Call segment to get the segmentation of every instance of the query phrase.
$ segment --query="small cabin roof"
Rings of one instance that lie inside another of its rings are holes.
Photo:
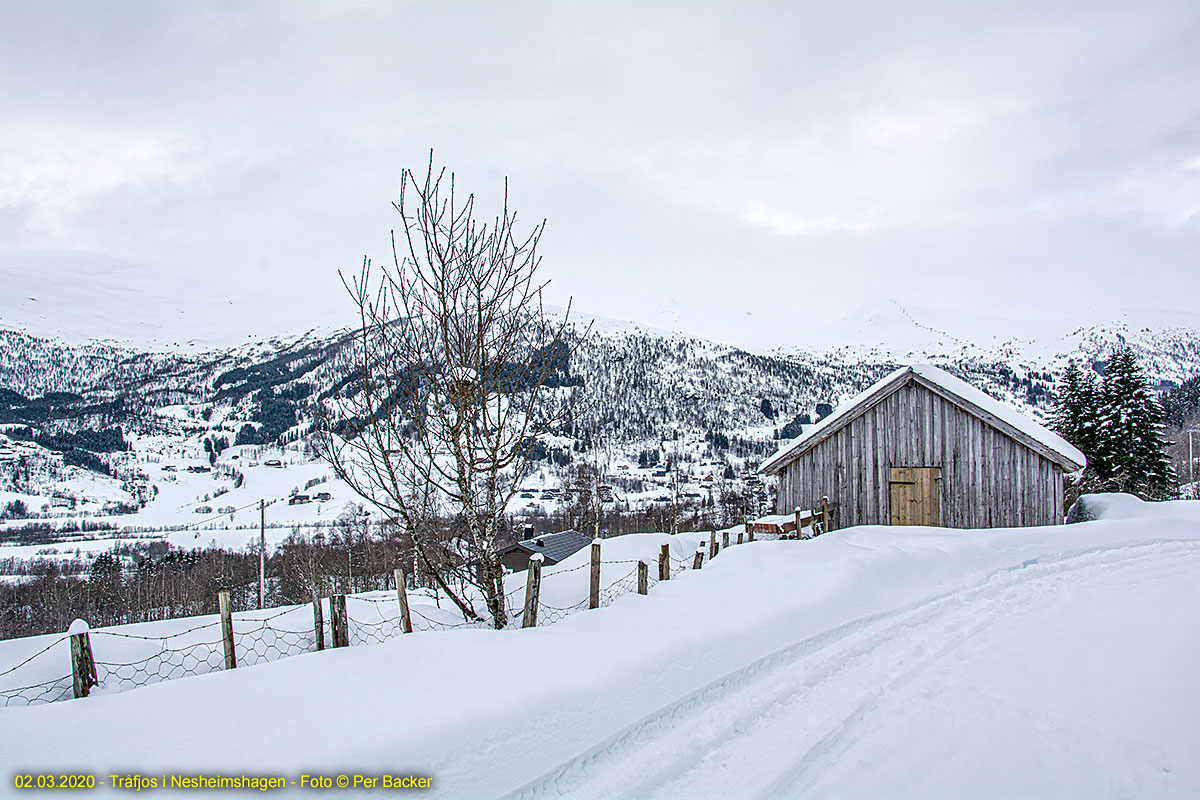
[[[545,533],[527,540],[523,540],[518,543],[519,547],[531,553],[541,553],[549,563],[558,563],[591,543],[592,539],[584,534],[571,530],[554,533]]]
[[[919,364],[897,369],[854,397],[842,403],[829,415],[783,446],[759,467],[758,473],[775,475],[810,449],[864,413],[880,401],[911,382],[918,383],[964,411],[982,420],[1069,471],[1081,470],[1087,463],[1084,454],[1057,434],[957,377],[933,365]]]

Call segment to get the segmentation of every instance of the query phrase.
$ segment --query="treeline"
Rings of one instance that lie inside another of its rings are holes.
[[[73,563],[64,568],[55,560],[37,560],[23,578],[0,585],[0,639],[65,631],[70,622],[79,617],[94,626],[116,625],[217,612],[217,591],[229,589],[245,608],[251,581],[257,583],[258,556],[219,548],[199,550],[172,550],[154,555],[138,552],[129,565],[123,557],[109,552],[96,557],[84,575],[76,574]]]
[[[115,530],[116,526],[109,522],[84,519],[80,522],[70,521],[60,524],[54,524],[46,522],[33,522],[18,526],[11,526],[0,530],[0,543],[11,545],[62,545],[64,535],[110,530]],[[6,505],[0,518],[23,518],[29,512],[22,501],[15,500]]]
[[[64,631],[73,619],[82,618],[93,626],[108,626],[217,613],[217,593],[229,590],[235,610],[259,608],[259,555],[255,547],[239,551],[221,547],[174,549],[161,542],[137,542],[100,555],[84,570],[77,560],[32,559],[23,563],[10,559],[0,563],[6,575],[17,576],[15,581],[0,583],[0,639]],[[420,586],[429,583],[428,571],[415,564],[409,540],[394,525],[373,523],[365,518],[348,518],[309,537],[295,530],[267,557],[265,607],[311,602],[312,597],[389,588],[395,567],[404,567]]]
[[[1193,426],[1200,418],[1200,376],[1195,376],[1185,381],[1177,387],[1173,387],[1162,395],[1161,402],[1166,421],[1170,424],[1179,428],[1187,426]]]

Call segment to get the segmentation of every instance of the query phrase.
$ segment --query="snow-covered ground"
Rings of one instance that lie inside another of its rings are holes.
[[[301,775],[428,775],[436,797],[932,796],[1193,797],[1200,793],[1200,686],[1195,679],[1200,660],[1200,504],[1113,502],[1106,519],[1069,526],[987,531],[869,527],[843,530],[809,541],[762,542],[729,549],[698,571],[543,628],[497,632],[474,630],[417,633],[371,647],[350,647],[74,701],[0,710],[0,759],[4,773],[84,769],[106,784],[111,773],[281,775],[298,783]]]

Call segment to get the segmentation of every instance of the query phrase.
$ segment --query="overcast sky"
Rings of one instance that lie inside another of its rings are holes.
[[[529,224],[546,217],[543,271],[555,303],[572,296],[581,309],[739,343],[762,344],[775,317],[787,327],[780,341],[878,300],[1023,317],[1069,305],[1200,308],[1200,3],[1126,3],[458,3],[0,2],[0,273],[45,269],[49,279],[148,294],[159,308],[186,310],[191,325],[269,333],[351,317],[336,272],[389,256],[401,168],[423,165],[431,146],[485,210],[495,209],[507,174],[512,204]]]

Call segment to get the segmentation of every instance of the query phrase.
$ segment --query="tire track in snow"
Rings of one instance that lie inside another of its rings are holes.
[[[1197,542],[1166,541],[1092,549],[1032,560],[993,573],[978,583],[941,593],[890,611],[856,620],[776,651],[655,712],[504,797],[508,799],[563,796],[598,797],[752,796],[773,797],[801,793],[819,771],[855,741],[857,732],[883,698],[952,653],[999,610],[1009,613],[1037,605],[1082,574],[1160,563],[1168,564],[1200,550]]]

